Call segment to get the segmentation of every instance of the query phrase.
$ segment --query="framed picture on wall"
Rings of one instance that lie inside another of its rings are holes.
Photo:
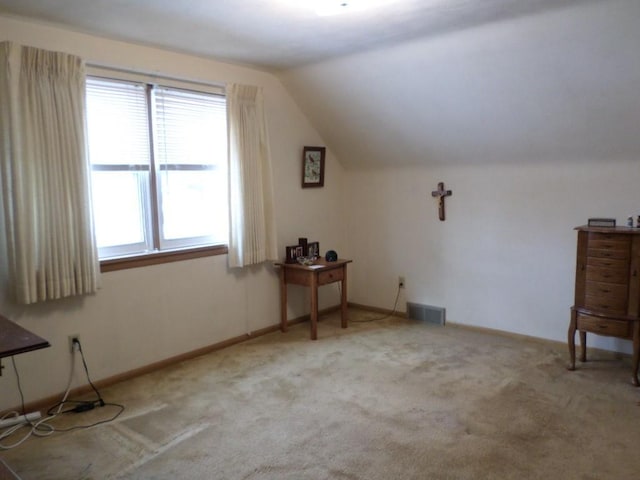
[[[305,146],[303,150],[302,181],[302,188],[319,187],[323,187],[324,183],[325,147],[321,147]]]

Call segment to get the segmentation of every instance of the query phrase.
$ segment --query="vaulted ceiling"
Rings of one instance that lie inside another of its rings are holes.
[[[53,1],[31,0],[0,0],[0,13],[33,18],[89,33],[272,69],[286,68],[410,39],[532,13],[569,4],[582,3],[590,0],[353,0],[196,0],[57,0]],[[317,16],[311,4],[382,4],[376,8],[333,16]]]
[[[448,165],[488,162],[597,161],[640,158],[640,54],[640,1],[631,0],[395,0],[370,10],[323,17],[302,6],[303,0],[81,0],[0,0],[0,14],[24,17],[80,31],[266,69],[278,75],[319,132],[329,148],[345,166]]]
[[[387,47],[294,69],[282,74],[283,81],[346,166],[449,165],[497,163],[510,164],[550,162],[566,164],[640,160],[640,12],[640,0],[606,0],[548,11],[453,32],[435,37],[425,37]]]

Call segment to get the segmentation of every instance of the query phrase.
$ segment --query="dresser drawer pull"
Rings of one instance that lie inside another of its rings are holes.
[[[600,329],[607,329],[608,326],[605,324],[599,324],[598,327]]]

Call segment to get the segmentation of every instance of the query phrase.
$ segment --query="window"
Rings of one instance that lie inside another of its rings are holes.
[[[101,259],[124,257],[203,246],[227,244],[228,238],[227,147],[226,104],[223,95],[129,81],[90,77],[87,81],[87,111],[89,150],[92,173],[92,194],[97,242]]]

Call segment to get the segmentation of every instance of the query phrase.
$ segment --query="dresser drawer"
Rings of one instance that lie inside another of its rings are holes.
[[[590,257],[604,258],[623,259],[628,259],[630,255],[630,239],[619,235],[614,235],[598,233],[590,233],[587,249],[587,256]]]
[[[586,282],[585,294],[588,296],[606,296],[607,298],[622,299],[626,300],[628,296],[628,288],[626,284],[617,284],[600,282],[590,281]]]
[[[629,251],[628,247],[622,248],[591,248],[591,245],[587,251],[587,255],[590,257],[619,259],[628,260],[629,256]]]
[[[622,235],[618,233],[607,233],[593,232],[589,232],[588,236],[588,240],[589,246],[594,244],[605,243],[613,243],[624,244],[629,245],[630,241],[628,236]]]
[[[318,274],[318,285],[322,285],[338,281],[343,280],[344,276],[344,272],[343,268],[337,268],[326,271],[323,271]]]
[[[586,282],[600,282],[618,284],[627,284],[628,280],[628,268],[625,267],[621,268],[614,268],[598,267],[587,265],[586,270]]]
[[[619,259],[608,257],[588,257],[586,260],[586,264],[590,266],[598,267],[613,268],[627,270],[629,264],[626,259]]]
[[[587,309],[605,314],[618,315],[624,315],[627,311],[627,298],[614,298],[606,296],[590,295],[586,295],[584,304]]]
[[[583,331],[595,333],[602,335],[612,336],[626,338],[630,338],[632,335],[632,323],[627,321],[606,319],[601,318],[581,313],[577,313],[576,317],[577,321],[577,329]]]

